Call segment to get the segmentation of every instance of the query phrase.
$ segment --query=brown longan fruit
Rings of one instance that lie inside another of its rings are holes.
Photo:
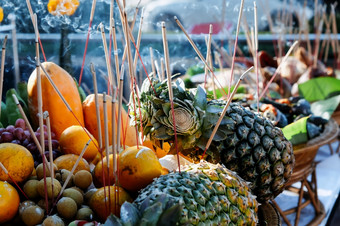
[[[36,175],[39,181],[40,180],[43,178],[44,178],[43,163],[40,163],[36,168]],[[46,177],[51,177],[50,171],[49,169],[50,165],[48,162],[48,167],[45,167]],[[53,165],[54,171],[55,173],[58,169],[56,165],[54,163]],[[54,175],[55,177],[55,174]]]
[[[62,195],[64,197],[68,197],[73,199],[77,204],[77,206],[79,206],[83,203],[84,199],[82,194],[77,190],[72,188],[67,188],[69,189],[65,189]]]
[[[37,204],[38,206],[45,210],[46,208],[46,203],[45,199],[40,199]],[[50,210],[52,206],[52,200],[48,200],[48,209]]]
[[[46,180],[46,187],[49,200],[50,199],[52,199],[52,195],[53,197],[57,197],[57,196],[61,190],[61,185],[59,181],[55,179],[54,178],[53,181],[51,177],[47,177]],[[38,193],[39,193],[41,197],[45,197],[45,190],[44,183],[44,179],[41,179],[38,183],[37,187]],[[53,195],[52,193],[52,182],[53,184]]]
[[[29,180],[24,184],[23,189],[23,190],[30,200],[31,199],[35,199],[39,197],[40,197],[38,192],[37,190],[37,186],[39,181],[37,180]]]
[[[88,207],[84,207],[86,208],[80,208],[77,213],[76,218],[76,220],[82,220],[89,221],[93,221],[94,215],[93,211]]]
[[[78,191],[84,196],[84,191],[81,189],[75,186],[74,186],[70,188],[74,189]]]
[[[49,216],[43,221],[42,226],[63,226],[65,225],[62,219],[56,215],[52,215],[54,216]]]
[[[34,225],[40,224],[42,221],[44,217],[44,210],[38,206],[37,205],[33,205],[28,207],[23,210],[21,218],[24,223],[29,226]]]
[[[67,197],[64,197],[60,199],[57,204],[57,210],[60,216],[66,219],[71,219],[76,215],[77,211],[77,205],[75,201],[71,198]]]
[[[30,206],[35,205],[36,205],[35,202],[34,202],[30,200],[25,200],[27,201],[24,201],[20,203],[18,211],[19,211],[19,215],[21,216],[24,209]]]
[[[62,185],[63,185],[71,172],[70,171],[65,169],[61,169],[56,175],[56,179],[59,180]],[[70,187],[73,186],[73,181],[74,175],[72,175],[66,187]]]
[[[85,170],[79,170],[74,176],[74,180],[73,180],[75,185],[80,188],[84,190],[88,188],[91,185],[92,181],[92,177],[91,173]]]

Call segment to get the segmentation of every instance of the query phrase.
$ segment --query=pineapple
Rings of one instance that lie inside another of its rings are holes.
[[[295,161],[291,144],[284,136],[281,130],[277,128],[268,120],[243,107],[238,103],[231,103],[225,115],[211,144],[204,157],[208,161],[214,163],[222,163],[229,169],[235,171],[245,180],[251,182],[250,187],[261,203],[274,198],[283,190],[285,184],[291,176]],[[179,150],[185,155],[196,161],[200,160],[208,140],[226,103],[225,101],[209,99],[203,87],[187,90],[182,80],[178,79],[173,85],[174,110]],[[132,105],[130,111],[132,125],[137,125],[139,129],[143,128],[144,135],[149,135],[153,141],[164,141],[172,143],[174,139],[173,120],[167,84],[152,77],[152,87],[149,81],[145,80],[141,88],[140,96],[141,116],[138,111],[134,112]]]
[[[151,184],[140,192],[140,194],[134,202],[139,208],[143,208],[146,199],[148,203],[155,203],[163,193],[167,194],[175,203],[179,203],[182,207],[179,222],[180,225],[237,225],[255,225],[258,221],[257,214],[258,204],[254,195],[251,194],[247,183],[235,173],[218,164],[212,164],[202,161],[198,164],[194,164],[180,173],[175,172],[159,177]]]

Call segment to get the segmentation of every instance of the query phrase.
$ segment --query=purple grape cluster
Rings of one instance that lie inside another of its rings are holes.
[[[13,143],[21,145],[27,148],[31,153],[34,159],[35,167],[42,162],[42,159],[39,151],[27,127],[24,120],[20,118],[21,119],[17,119],[15,125],[10,125],[5,128],[0,128],[0,143]],[[59,142],[55,138],[55,133],[51,132],[53,156],[53,160],[61,155],[59,148]],[[45,155],[47,159],[49,159],[48,142],[47,126],[45,124],[43,127],[44,133],[45,151]],[[36,130],[35,135],[40,143],[40,136],[41,132],[40,127]]]

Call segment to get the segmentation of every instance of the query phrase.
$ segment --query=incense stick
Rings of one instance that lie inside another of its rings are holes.
[[[49,159],[50,165],[50,169],[53,169],[50,171],[50,175],[53,180],[54,176],[54,172],[53,157],[52,143],[51,132],[51,128],[49,115],[48,111],[45,111],[43,114],[43,116],[46,121],[47,130],[48,140]],[[54,194],[54,183],[51,183],[52,187],[52,194]],[[54,196],[52,196],[52,204],[54,201]]]
[[[78,83],[80,87],[82,79],[83,71],[85,63],[86,56],[87,50],[90,34],[92,23],[94,15],[96,3],[96,0],[93,0],[92,3],[91,11],[90,15],[90,19],[88,29],[87,36],[86,40],[85,47],[84,51],[82,64],[79,78],[79,82]]]
[[[177,24],[183,32],[187,38],[189,42],[194,49],[197,54],[201,60],[205,65],[211,73],[215,78],[217,82],[220,87],[219,86],[219,91],[220,91],[222,95],[224,93],[226,96],[227,94],[223,88],[223,87],[218,80],[214,73],[212,69],[209,65],[208,63],[204,58],[202,54],[197,47],[186,31],[181,23],[178,19],[179,18],[175,17],[175,20]]]
[[[5,166],[0,162],[0,167],[4,172],[4,173],[8,175],[8,176],[11,180],[16,186],[25,197],[28,201],[29,199],[28,197],[25,193],[20,187],[17,183],[12,177],[9,173]]]
[[[7,36],[6,34],[4,41],[3,42],[2,51],[1,64],[0,81],[0,97],[2,97],[3,90],[4,74],[5,57],[6,53]],[[1,111],[1,103],[0,105],[0,113]]]
[[[274,79],[280,70],[282,65],[283,65],[283,64],[288,58],[291,53],[297,45],[298,43],[298,41],[295,41],[288,51],[284,58],[283,59],[280,63],[272,77],[265,88],[262,92],[259,98],[260,99],[262,98],[268,89],[270,84],[271,84]]]
[[[116,84],[120,83],[119,82],[120,75],[119,66],[118,49],[117,44],[116,30],[115,26],[115,22],[113,18],[112,19],[112,25],[111,30],[113,38],[114,54],[115,60],[116,76],[117,83]]]
[[[211,50],[211,45],[212,31],[213,27],[211,23],[209,26],[209,32],[207,46],[206,60],[207,62],[209,61],[209,57]],[[206,65],[205,66],[205,76],[204,87],[206,90],[207,79],[208,69]],[[212,66],[210,65],[209,65],[210,67]],[[214,84],[214,79],[213,82]]]
[[[164,62],[164,58],[161,58],[161,79],[162,77],[161,81],[164,81],[165,79],[165,73]]]
[[[41,155],[45,162],[48,162],[46,157],[42,151],[42,149],[40,144],[34,132],[26,115],[15,94],[12,94],[12,99],[13,97],[14,101],[18,108],[20,113],[24,120],[26,125],[27,126],[31,136]],[[50,172],[52,171],[49,168]]]
[[[155,63],[158,63],[154,61],[153,52],[153,48],[151,47],[149,47],[150,54],[150,58],[152,70],[154,76],[156,76],[156,70],[155,65],[156,67]]]
[[[211,143],[224,117],[231,102],[233,97],[237,91],[237,89],[242,81],[244,77],[249,71],[253,69],[253,66],[252,66],[243,73],[238,81],[235,86],[233,91],[229,97],[226,104],[223,109],[222,113],[221,113],[219,118],[216,124],[208,141],[205,147],[204,153],[203,154],[201,158],[202,160],[204,157],[206,152],[210,146]]]
[[[110,62],[109,55],[107,47],[106,36],[105,37],[104,27],[102,23],[99,26],[101,30],[102,39],[104,50],[106,62],[106,64],[108,72],[108,76],[110,85],[110,90],[112,90],[112,87],[115,86],[116,86],[115,79],[114,81],[113,76],[112,74]]]
[[[313,66],[316,67],[317,67],[318,55],[319,52],[320,38],[321,33],[323,24],[323,18],[322,18],[319,24],[316,36],[315,45],[314,57],[314,61]]]
[[[254,3],[254,19],[255,27],[254,40],[255,44],[254,42],[255,61],[255,65],[256,81],[257,91],[257,109],[259,114],[259,81],[258,64],[258,24],[257,7],[255,0]]]
[[[134,57],[134,62],[133,66],[135,74],[137,73],[137,60],[138,58],[137,51],[139,51],[141,39],[142,31],[143,20],[144,16],[143,17],[144,10],[142,9],[140,20],[139,26],[136,46],[137,46]]]
[[[166,30],[165,23],[163,20],[162,25],[162,32],[163,46],[164,52],[165,62],[167,77],[167,81],[169,93],[169,98],[171,105],[172,114],[173,126],[175,141],[175,149],[176,147],[178,166],[179,172],[181,172],[180,165],[179,153],[177,139],[177,132],[175,116],[173,98],[173,94],[171,76],[170,65],[169,56],[168,41],[167,43]]]
[[[123,90],[124,78],[124,65],[122,65],[121,71],[121,75],[118,90],[119,93],[118,98],[118,116],[117,133],[117,151],[118,153],[121,147],[120,137],[121,135],[121,121],[122,103]]]

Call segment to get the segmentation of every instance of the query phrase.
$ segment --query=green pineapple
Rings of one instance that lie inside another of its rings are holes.
[[[258,204],[255,196],[252,195],[246,182],[235,173],[218,164],[212,164],[202,161],[198,164],[191,165],[189,169],[184,169],[181,173],[175,172],[159,177],[150,185],[141,191],[135,202],[139,208],[142,208],[146,199],[150,203],[155,203],[163,193],[167,194],[175,203],[179,203],[182,207],[179,224],[182,225],[255,225],[258,221],[257,214]]]
[[[214,163],[222,163],[229,169],[235,171],[245,180],[251,182],[250,186],[253,192],[261,202],[275,198],[283,189],[285,184],[291,176],[295,161],[291,144],[284,136],[282,131],[262,116],[258,115],[236,103],[231,103],[225,115],[211,144],[204,157],[208,161]],[[209,99],[204,89],[199,86],[195,89],[187,90],[179,78],[173,85],[173,91],[174,107],[179,151],[196,161],[200,159],[210,136],[226,103],[225,101]],[[140,100],[144,135],[150,135],[152,140],[174,142],[173,120],[166,81],[160,82],[152,77],[152,87],[147,79],[141,87]],[[139,110],[135,116],[132,108],[130,114],[134,123],[141,128]]]

